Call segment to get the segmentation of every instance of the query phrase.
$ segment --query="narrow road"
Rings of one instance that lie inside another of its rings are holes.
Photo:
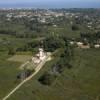
[[[13,94],[25,83],[34,77],[40,70],[46,62],[49,57],[49,54],[43,61],[39,63],[39,64],[36,68],[34,73],[23,81],[15,88],[6,96],[1,100],[6,100]]]
[[[25,65],[26,65],[30,62],[28,61],[26,62],[20,66],[20,69],[23,69]]]

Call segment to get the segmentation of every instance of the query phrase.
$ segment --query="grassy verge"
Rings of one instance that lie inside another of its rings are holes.
[[[8,56],[9,57],[6,52],[0,52],[0,99],[5,96],[8,92],[12,90],[12,88],[13,88],[20,82],[16,81],[16,77],[19,71],[18,68],[20,64],[21,63],[11,62],[7,61]]]

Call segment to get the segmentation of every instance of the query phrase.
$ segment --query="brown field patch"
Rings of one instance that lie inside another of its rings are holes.
[[[27,61],[31,59],[33,57],[29,55],[15,55],[7,59],[8,61],[21,62],[22,62],[22,63]]]

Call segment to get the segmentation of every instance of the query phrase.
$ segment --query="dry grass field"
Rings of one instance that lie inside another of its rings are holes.
[[[8,61],[21,62],[23,63],[31,59],[33,57],[29,55],[15,55],[7,59]]]

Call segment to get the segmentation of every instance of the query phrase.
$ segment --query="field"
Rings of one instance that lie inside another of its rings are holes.
[[[0,100],[6,95],[15,87],[21,82],[18,79],[17,81],[17,76],[20,72],[21,71],[19,67],[24,63],[29,60],[30,60],[34,52],[33,53],[30,51],[16,52],[16,54],[14,55],[8,55],[8,48],[11,47],[15,48],[22,47],[28,43],[29,42],[35,40],[37,41],[42,39],[44,38],[27,39],[27,42],[25,38],[24,39],[18,38],[15,37],[10,35],[6,35],[0,34]]]
[[[70,25],[66,25],[68,26],[58,27],[54,28],[56,27],[48,27],[48,31],[51,32],[53,33],[51,34],[58,35],[62,35],[63,33],[67,33],[66,34],[67,37],[72,38],[78,38],[80,35],[80,31],[72,31],[72,28],[71,30]],[[65,35],[65,34],[64,34],[64,35]]]
[[[10,91],[18,84],[19,84],[19,81],[15,79],[18,79],[16,78],[19,72],[20,72],[19,68],[22,63],[24,62],[21,62],[30,58],[28,57],[31,57],[29,53],[30,52],[21,53],[17,53],[20,55],[22,56],[18,57],[20,56],[14,56],[8,55],[8,48],[9,46],[14,47],[19,47],[25,45],[25,42],[22,42],[26,40],[22,39],[16,38],[15,37],[8,35],[1,35],[0,33],[0,99],[2,98]],[[8,45],[8,43],[9,42],[12,44]],[[22,53],[24,56],[21,55]],[[17,58],[17,62],[16,60]]]
[[[14,56],[7,59],[8,61],[21,62],[23,63],[31,59],[32,57],[33,56],[25,55],[14,55]]]
[[[38,82],[38,78],[46,71],[50,68],[50,67],[55,61],[53,60],[47,63],[41,71],[40,73],[27,83],[20,88],[16,93],[11,96],[8,100],[43,100],[99,100],[100,98],[100,63],[100,54],[99,49],[91,49],[87,50],[77,49],[75,51],[75,57],[73,63],[73,68],[71,69],[66,69],[54,82],[51,86],[46,86],[42,85]]]
[[[29,60],[30,60],[32,56],[30,55],[18,55],[10,56],[6,53],[8,52],[0,52],[0,91],[1,89],[0,94],[0,99],[3,97],[14,88],[14,87],[20,83],[20,82],[21,81],[17,80],[17,76],[21,71],[19,67],[24,63]]]
[[[10,90],[11,92],[11,89],[15,87],[15,86],[20,82],[16,81],[16,77],[19,71],[18,69],[20,64],[20,63],[13,62],[9,61],[11,62],[7,61],[7,58],[11,57],[6,53],[8,52],[0,52],[0,100],[4,95],[5,97],[5,93],[6,95]]]
[[[22,78],[27,77],[32,74],[33,70],[36,66],[34,62],[30,59],[37,53],[39,48],[43,48],[45,52],[52,52],[52,59],[46,63],[40,71],[30,80],[22,86],[13,94],[6,100],[100,100],[100,48],[96,49],[93,47],[100,44],[100,35],[99,26],[100,22],[98,21],[100,18],[99,10],[88,9],[86,10],[76,9],[74,12],[74,9],[70,10],[63,10],[65,9],[57,10],[58,9],[52,10],[46,10],[48,11],[38,9],[36,10],[22,10],[0,11],[0,100],[8,94],[22,81]],[[90,45],[91,48],[87,49],[83,49],[77,48],[77,43],[86,45]],[[24,15],[25,12],[25,16],[21,17],[16,15]],[[9,15],[13,16],[9,19]],[[41,21],[45,19],[45,22],[41,22]],[[75,44],[71,44],[72,41]],[[75,53],[73,53],[74,51],[75,49]],[[63,13],[60,15],[58,14]]]
[[[22,47],[20,48],[24,47],[27,43],[35,41],[39,41],[43,39],[43,37],[33,38],[17,38],[14,36],[9,35],[5,34],[7,35],[3,34],[0,34],[0,51],[7,51],[9,47],[10,48],[15,48],[16,49]],[[23,55],[29,54],[27,55],[32,55],[32,53],[28,52],[24,52],[20,53],[20,52],[17,54],[25,54]]]

